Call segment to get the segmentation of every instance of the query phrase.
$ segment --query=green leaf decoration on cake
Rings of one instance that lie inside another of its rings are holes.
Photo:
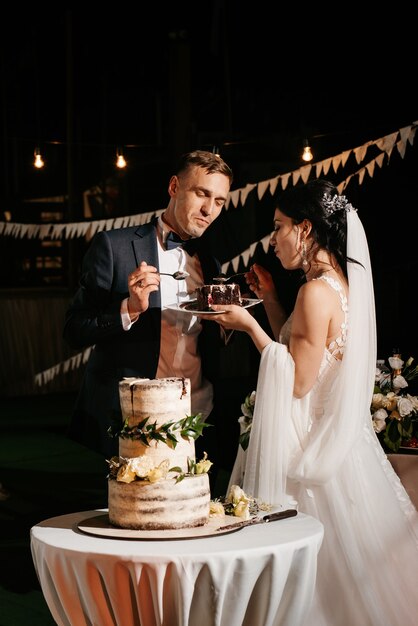
[[[199,414],[187,416],[183,419],[175,422],[168,422],[158,427],[156,422],[152,423],[148,423],[149,417],[146,418],[134,426],[129,426],[128,420],[125,420],[122,427],[112,426],[108,429],[108,433],[111,437],[116,438],[138,440],[148,447],[150,440],[161,441],[171,448],[175,449],[180,437],[185,439],[189,438],[196,439],[201,436],[204,428],[212,425],[204,423],[202,413],[197,413]]]

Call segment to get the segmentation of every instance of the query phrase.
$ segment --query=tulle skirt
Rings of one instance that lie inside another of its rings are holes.
[[[309,486],[294,482],[290,490],[298,501],[299,510],[318,518],[324,525],[324,540],[318,555],[318,567],[316,593],[311,611],[306,620],[307,626],[415,626],[418,622],[418,514],[410,499],[375,436],[365,428],[364,437],[347,457],[337,475],[325,484]]]

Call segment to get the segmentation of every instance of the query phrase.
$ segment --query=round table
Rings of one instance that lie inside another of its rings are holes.
[[[313,517],[299,513],[294,517],[273,522],[244,527],[235,532],[200,538],[173,540],[141,540],[94,536],[80,531],[78,526],[107,511],[96,510],[73,513],[42,521],[31,529],[31,548],[34,563],[44,596],[54,619],[59,626],[295,626],[302,624],[312,601],[316,579],[317,557],[323,539],[323,525]]]

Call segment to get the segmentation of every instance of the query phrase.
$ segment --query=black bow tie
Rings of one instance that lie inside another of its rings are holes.
[[[169,250],[174,249],[178,247],[182,247],[186,242],[186,241],[181,239],[174,231],[170,231],[166,239],[165,245],[167,250]]]
[[[192,239],[186,240],[182,240],[174,231],[170,231],[166,239],[165,246],[167,251],[168,250],[174,249],[179,247],[183,247],[186,252],[192,256],[195,252],[195,241]]]

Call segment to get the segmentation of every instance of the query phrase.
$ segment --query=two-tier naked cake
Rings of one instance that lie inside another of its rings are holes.
[[[143,379],[129,378],[120,382],[119,387],[121,407],[124,424],[119,434],[119,456],[111,459],[108,486],[109,523],[122,528],[146,530],[164,530],[196,527],[206,524],[209,518],[210,490],[207,471],[212,463],[205,459],[196,463],[194,439],[199,431],[196,420],[200,416],[191,416],[190,380],[181,378]]]

